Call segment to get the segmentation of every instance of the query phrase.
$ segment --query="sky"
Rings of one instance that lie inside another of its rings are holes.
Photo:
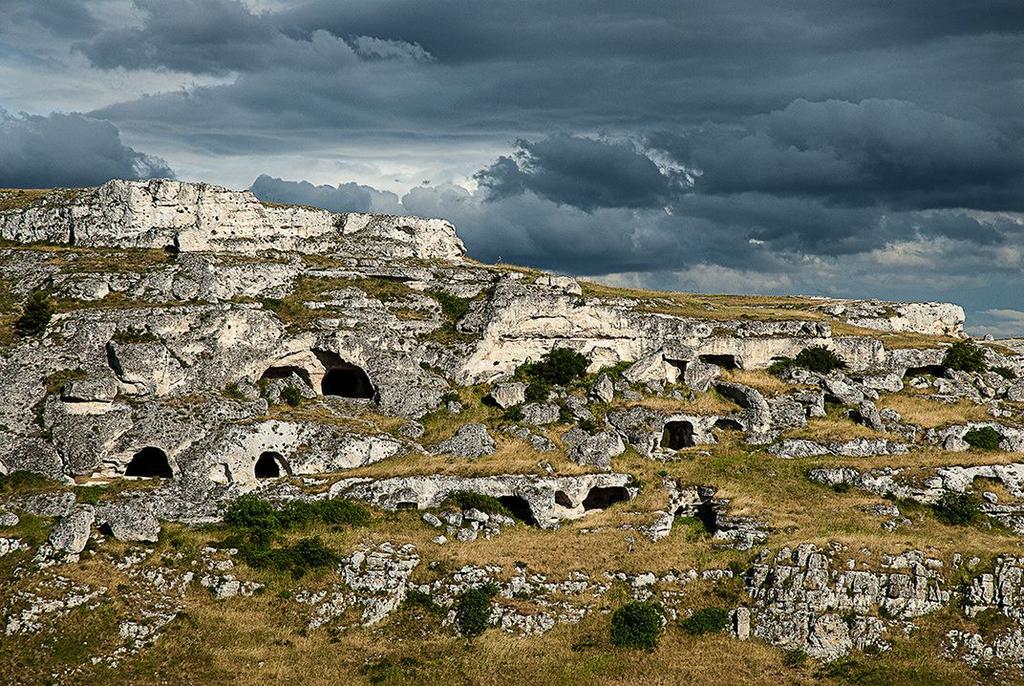
[[[977,335],[1024,335],[1024,4],[1018,0],[802,0],[771,2],[759,0],[307,0],[0,0],[0,187],[95,186],[110,178],[172,177],[250,189],[263,199],[316,205],[337,211],[381,211],[451,219],[476,259],[530,265],[622,285],[705,292],[785,294],[958,302],[968,311],[968,330]]]

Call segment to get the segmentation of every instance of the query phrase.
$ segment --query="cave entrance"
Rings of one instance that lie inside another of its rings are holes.
[[[664,358],[666,363],[675,370],[675,379],[668,379],[672,383],[682,383],[684,382],[686,370],[688,365],[688,361],[675,359]]]
[[[944,376],[945,369],[940,365],[925,365],[918,367],[908,367],[904,375],[904,378],[916,377],[929,375],[936,377],[940,377]]]
[[[573,504],[567,494],[563,491],[560,490],[555,493],[555,503],[560,506],[568,508],[572,508]]]
[[[330,396],[359,399],[371,399],[375,396],[374,388],[366,372],[358,366],[343,362],[339,362],[327,369],[321,383],[321,391],[324,396]]]
[[[608,487],[595,487],[590,489],[582,504],[585,510],[604,509],[618,502],[625,502],[629,500],[629,492],[625,487],[619,486],[612,486]]]
[[[724,430],[742,431],[743,427],[740,422],[734,419],[722,418],[715,421],[713,425],[713,429]]]
[[[733,370],[738,369],[738,365],[735,356],[730,354],[706,354],[704,355],[699,355],[699,360],[705,363],[715,365],[724,369]]]
[[[273,366],[266,369],[260,377],[260,381],[268,380],[285,379],[291,378],[293,374],[298,376],[308,386],[312,387],[309,372],[305,369],[301,367],[290,365],[283,365],[279,366]]]
[[[661,447],[673,450],[677,450],[695,445],[693,424],[689,421],[670,421],[665,423],[661,441]]]
[[[268,451],[262,453],[255,464],[254,469],[254,474],[256,479],[275,479],[280,477],[288,471],[287,466],[282,455],[276,452]]]
[[[148,446],[135,453],[126,467],[124,475],[128,477],[157,478],[174,478],[166,453],[159,448]]]
[[[536,519],[528,502],[522,497],[514,495],[507,495],[498,497],[499,502],[506,507],[515,518],[522,521],[527,524],[535,526],[538,525]]]

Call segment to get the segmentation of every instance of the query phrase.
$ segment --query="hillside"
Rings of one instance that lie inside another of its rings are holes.
[[[712,678],[716,683],[1011,684],[1024,670],[1024,358],[1019,341],[972,341],[963,332],[963,309],[951,304],[692,294],[620,289],[519,267],[476,263],[448,221],[263,204],[247,192],[172,181],[112,181],[96,189],[0,192],[0,479],[0,681],[13,684],[74,683],[674,684]],[[666,624],[653,651],[624,648],[611,643],[612,613],[632,601],[655,603]]]

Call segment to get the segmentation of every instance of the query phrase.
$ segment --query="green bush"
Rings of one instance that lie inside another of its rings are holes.
[[[663,617],[660,607],[655,603],[634,601],[626,604],[616,610],[611,616],[610,639],[612,644],[621,647],[653,650],[657,645],[663,632]]]
[[[456,623],[460,633],[464,636],[471,638],[478,636],[484,632],[489,625],[493,598],[497,593],[497,588],[492,584],[468,589],[462,593],[456,603]]]
[[[443,292],[438,290],[431,290],[427,293],[436,300],[439,304],[445,317],[452,323],[458,322],[463,317],[467,314],[470,308],[470,300]]]
[[[1003,366],[995,366],[991,367],[991,371],[997,374],[1007,380],[1012,381],[1016,379],[1017,377],[1013,370],[1007,367]]]
[[[944,523],[952,525],[964,525],[973,522],[980,513],[980,503],[977,497],[970,493],[957,493],[947,491],[933,507],[936,517]]]
[[[567,385],[576,379],[584,376],[590,361],[584,356],[567,348],[558,348],[547,353],[537,362],[529,362],[519,366],[516,370],[516,378],[552,385]]]
[[[965,442],[972,447],[984,450],[998,450],[1002,437],[994,428],[985,426],[980,428],[968,430],[963,437]]]
[[[54,313],[54,309],[47,293],[41,290],[35,290],[29,296],[24,306],[21,314],[14,324],[15,331],[21,338],[42,333],[45,329]]]
[[[803,650],[797,649],[793,649],[784,651],[782,661],[783,665],[789,667],[799,667],[806,663],[808,655]]]
[[[297,407],[301,404],[304,398],[299,389],[292,385],[288,385],[280,391],[280,398],[290,406]]]
[[[510,407],[504,412],[503,416],[507,421],[518,422],[522,421],[524,418],[523,410],[521,405],[515,405]]]
[[[506,516],[512,516],[510,511],[495,497],[470,491],[455,491],[448,495],[442,503],[440,507],[457,507],[463,510],[476,509],[489,514],[498,514]]]
[[[833,351],[823,346],[811,346],[800,351],[793,361],[794,365],[817,373],[826,374],[837,369],[844,368],[846,365]]]
[[[57,484],[44,475],[33,472],[18,470],[0,476],[0,494],[24,494],[53,489]]]
[[[439,615],[444,613],[444,609],[434,601],[430,594],[416,589],[412,589],[407,592],[402,604],[405,608],[420,608],[431,614]]]
[[[448,391],[441,396],[440,400],[442,403],[457,402],[461,402],[461,397],[458,392],[454,391]]]
[[[942,367],[948,370],[955,370],[967,372],[982,372],[986,371],[985,351],[971,340],[964,340],[952,344],[946,351],[942,363]]]
[[[280,532],[291,529],[301,528],[317,523],[336,525],[362,526],[370,521],[370,512],[362,505],[345,500],[291,501],[278,510],[270,502],[251,492],[241,496],[229,505],[224,517],[224,522],[235,530],[251,545],[260,548],[266,548]]]
[[[335,565],[340,562],[340,556],[325,545],[319,537],[302,538],[291,545],[273,549],[257,545],[244,545],[239,547],[239,557],[251,567],[261,569],[271,569],[291,574],[295,578],[300,578],[310,571]]]
[[[682,629],[692,635],[701,635],[722,632],[729,626],[729,614],[726,609],[715,607],[699,609],[681,622]]]
[[[550,385],[544,382],[530,382],[525,390],[525,398],[526,402],[535,403],[544,403],[547,401],[551,391]]]
[[[775,360],[767,368],[768,373],[778,376],[784,373],[794,366],[795,362],[792,358],[783,356],[778,357],[773,359]]]

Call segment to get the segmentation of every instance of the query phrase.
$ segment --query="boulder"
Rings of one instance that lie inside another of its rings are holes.
[[[467,458],[478,458],[493,453],[496,449],[496,443],[489,434],[485,425],[477,423],[462,425],[453,436],[437,445],[434,453],[443,454],[449,454]]]
[[[488,397],[499,407],[503,409],[507,409],[525,402],[525,393],[527,385],[522,382],[513,382],[509,383],[503,383],[495,385],[491,390]]]
[[[97,520],[107,526],[115,539],[128,542],[157,542],[161,528],[159,521],[145,505],[136,501],[123,501],[102,506],[98,509]]]
[[[48,541],[54,552],[69,555],[75,555],[82,552],[87,544],[96,515],[94,506],[89,505],[77,505],[71,512],[59,519],[48,537]]]

